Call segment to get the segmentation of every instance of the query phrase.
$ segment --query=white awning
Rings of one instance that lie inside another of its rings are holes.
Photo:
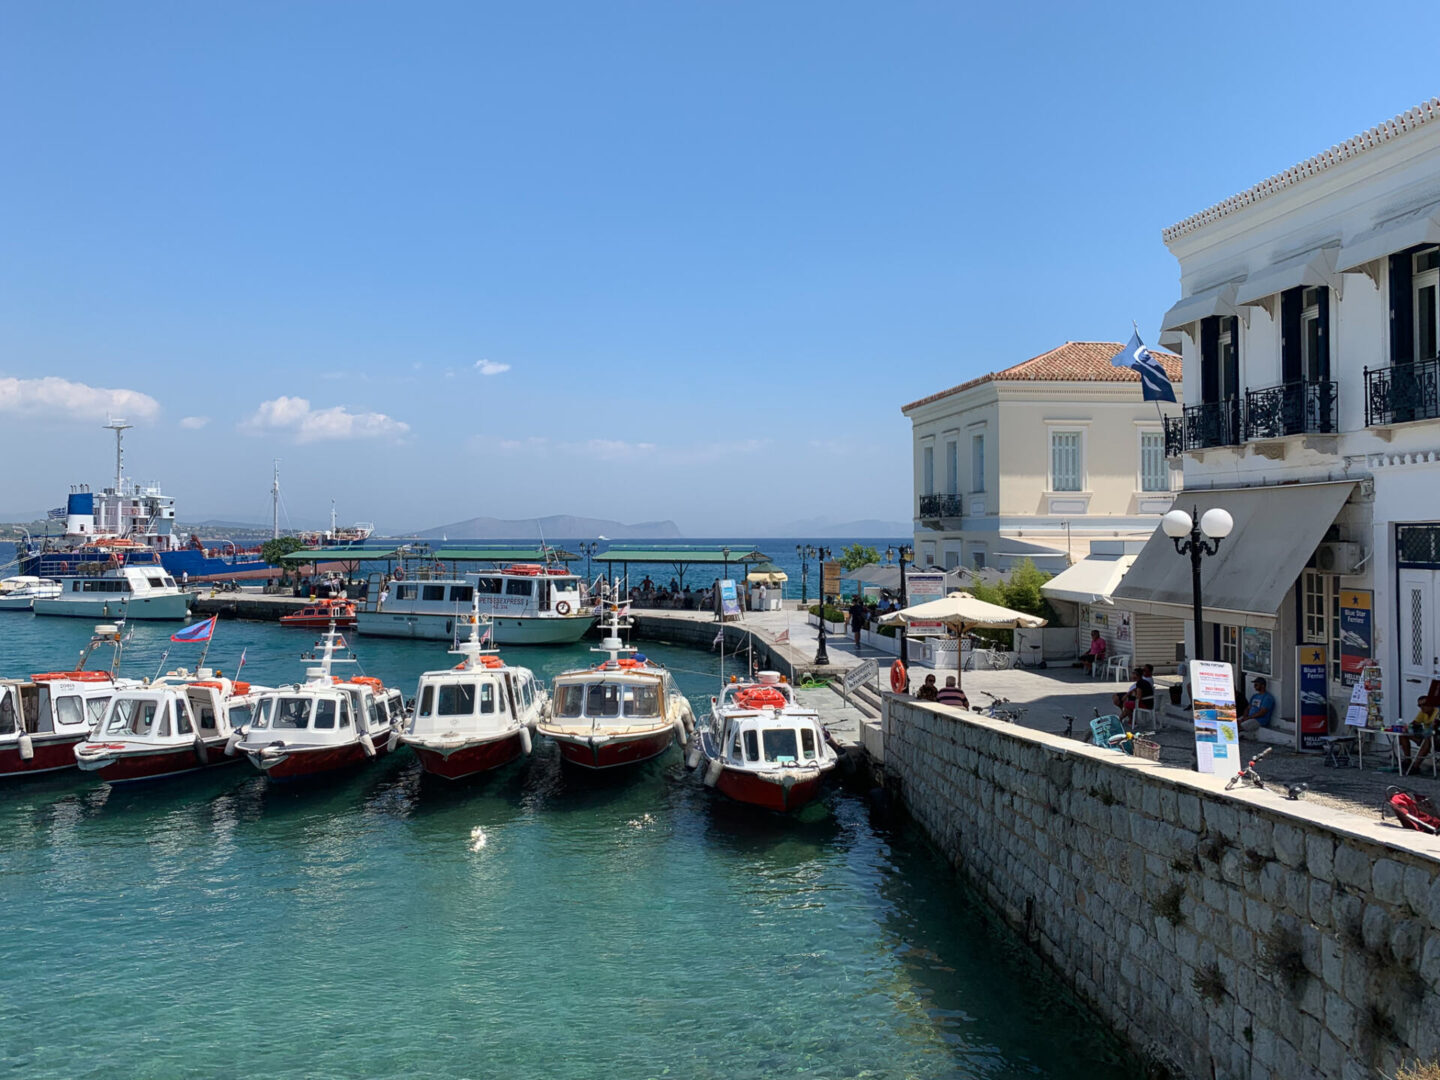
[[[1440,243],[1440,202],[1434,202],[1395,216],[1343,243],[1337,262],[1337,270],[1344,272],[1356,271],[1365,264],[1417,245]]]
[[[1238,290],[1236,304],[1240,306],[1254,305],[1286,290],[1300,286],[1326,286],[1334,288],[1339,285],[1335,268],[1340,246],[1336,243],[1312,250],[1264,268],[1248,276]]]
[[[1233,316],[1238,315],[1235,304],[1238,282],[1232,281],[1194,294],[1181,300],[1166,312],[1161,324],[1161,331],[1178,330],[1202,319],[1216,315]]]
[[[1134,555],[1106,556],[1092,555],[1061,572],[1040,586],[1041,591],[1047,598],[1085,604],[1108,601],[1116,587],[1138,556]]]
[[[1176,508],[1201,513],[1218,505],[1230,513],[1235,524],[1230,536],[1220,542],[1216,555],[1203,557],[1201,593],[1206,621],[1221,623],[1242,621],[1262,627],[1274,627],[1286,595],[1355,487],[1354,481],[1187,492],[1177,494]],[[1118,607],[1137,612],[1184,619],[1193,617],[1191,559],[1176,553],[1172,540],[1158,528],[1111,596]]]
[[[1169,349],[1178,353],[1183,349],[1184,341],[1184,335],[1178,331],[1164,331],[1159,335],[1158,342],[1161,348]]]

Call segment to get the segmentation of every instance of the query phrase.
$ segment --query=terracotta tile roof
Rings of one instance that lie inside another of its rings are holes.
[[[998,381],[1094,382],[1139,382],[1139,376],[1132,369],[1111,366],[1111,358],[1126,346],[1121,342],[1068,342],[1063,345],[1011,367],[973,379],[951,388],[925,397],[902,407],[902,413],[987,382]],[[1151,352],[1159,358],[1172,382],[1179,383],[1181,379],[1181,357],[1152,346]]]
[[[1396,117],[1375,126],[1292,167],[1181,221],[1162,230],[1162,240],[1167,243],[1306,179],[1427,123],[1440,119],[1440,98],[1432,98]]]

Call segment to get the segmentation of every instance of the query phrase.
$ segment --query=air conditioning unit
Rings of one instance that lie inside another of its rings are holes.
[[[1316,568],[1325,573],[1344,575],[1355,574],[1358,570],[1362,555],[1360,543],[1352,542],[1327,542],[1319,545],[1316,551]]]

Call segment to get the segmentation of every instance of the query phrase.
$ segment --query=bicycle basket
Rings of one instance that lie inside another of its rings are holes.
[[[1142,737],[1138,737],[1133,740],[1133,756],[1146,760],[1159,762],[1161,745],[1150,739]]]

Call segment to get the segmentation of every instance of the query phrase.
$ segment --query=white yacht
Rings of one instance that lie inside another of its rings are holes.
[[[513,564],[503,568],[469,573],[462,577],[410,576],[398,569],[388,584],[378,574],[371,577],[366,599],[356,612],[357,630],[362,635],[448,641],[453,641],[457,628],[465,625],[472,612],[490,618],[494,643],[502,645],[569,644],[578,641],[595,622],[595,614],[583,596],[581,579],[561,565]]]
[[[31,575],[23,575],[6,578],[0,581],[0,611],[31,611],[36,598],[52,598],[60,593],[60,582]]]
[[[165,620],[186,618],[193,599],[192,594],[182,591],[167,571],[159,564],[138,566],[128,565],[106,570],[97,575],[60,577],[58,594],[50,597],[36,597],[32,608],[37,615],[58,615],[102,619],[136,619]]]

